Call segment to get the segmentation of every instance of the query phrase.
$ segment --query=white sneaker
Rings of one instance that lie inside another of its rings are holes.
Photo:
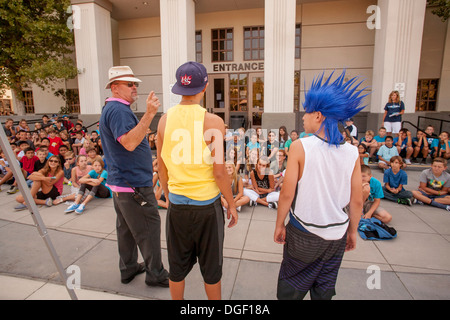
[[[408,165],[411,165],[411,163],[410,159],[405,159],[405,163]]]
[[[47,198],[45,201],[45,205],[49,207],[51,207],[53,204],[53,200],[51,198]]]

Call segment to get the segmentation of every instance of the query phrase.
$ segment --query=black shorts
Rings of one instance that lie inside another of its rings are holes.
[[[169,268],[169,280],[177,282],[184,280],[198,259],[201,272],[205,283],[210,284],[216,284],[221,280],[222,274],[224,232],[224,216],[220,198],[211,204],[203,206],[187,205],[177,205],[170,202],[167,213],[166,228]]]
[[[46,198],[52,198],[50,199],[55,200],[60,194],[58,190],[54,185],[51,190],[47,193],[45,194],[41,191],[39,191],[36,195],[37,199],[44,200],[48,199]]]

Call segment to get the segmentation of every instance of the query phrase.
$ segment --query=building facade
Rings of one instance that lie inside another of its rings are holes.
[[[170,93],[175,80],[175,71],[180,64],[190,60],[202,62],[209,72],[209,84],[203,104],[209,111],[221,116],[231,128],[261,126],[266,129],[279,128],[282,124],[289,129],[303,130],[301,123],[303,93],[315,76],[324,72],[327,77],[335,70],[336,75],[346,68],[348,78],[359,76],[372,92],[366,100],[367,108],[355,120],[360,132],[370,128],[376,130],[381,124],[385,104],[391,91],[398,89],[406,106],[405,119],[417,124],[417,116],[449,120],[450,106],[450,40],[449,23],[432,14],[425,0],[154,0],[72,0],[76,60],[79,73],[77,78],[62,83],[60,88],[78,91],[80,117],[98,118],[105,100],[111,93],[103,88],[108,80],[108,69],[114,65],[128,65],[143,82],[138,89],[140,98],[132,107],[137,113],[145,111],[145,99],[152,89],[162,101],[161,114],[179,101],[179,97]],[[33,112],[37,114],[58,112],[62,102],[51,93],[32,88]]]

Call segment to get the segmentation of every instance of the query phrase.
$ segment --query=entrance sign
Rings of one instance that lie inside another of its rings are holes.
[[[234,72],[255,71],[264,71],[264,62],[260,61],[262,62],[257,62],[235,63],[227,63],[213,64],[213,72]]]

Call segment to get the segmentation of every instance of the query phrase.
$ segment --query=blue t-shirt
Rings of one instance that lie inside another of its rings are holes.
[[[373,177],[370,180],[370,194],[368,199],[371,201],[372,201],[375,199],[380,199],[384,198],[384,193],[382,187],[382,185],[380,181]]]
[[[402,143],[400,147],[401,147],[401,150],[405,149],[407,146],[407,142],[408,144],[409,139],[407,136],[406,138],[402,140]],[[393,141],[393,142],[394,145],[395,147],[399,140],[399,137],[395,137]]]
[[[92,179],[96,179],[103,178],[103,181],[100,183],[103,185],[110,191],[110,197],[112,196],[112,192],[110,188],[107,185],[106,187],[106,183],[108,176],[108,174],[106,170],[104,170],[99,174],[94,170],[90,170],[88,174]]]
[[[382,137],[381,137],[378,135],[373,138],[379,143],[384,143],[386,138],[386,136]]]
[[[430,137],[428,138],[427,139],[430,149],[431,148],[439,147],[439,139],[433,138],[434,137]],[[434,151],[433,149],[432,151]]]
[[[152,179],[153,175],[151,148],[148,141],[144,138],[134,151],[131,152],[125,149],[117,140],[118,138],[132,130],[140,122],[130,108],[130,106],[117,101],[109,101],[103,109],[100,121],[100,131],[102,139],[102,145],[104,153],[105,161],[108,165],[108,184],[113,186],[128,187],[153,187]]]
[[[249,150],[251,150],[255,148],[259,149],[261,148],[259,143],[258,142],[252,143],[251,141],[247,143],[247,148],[248,146]]]
[[[399,171],[397,174],[394,174],[391,168],[390,168],[385,171],[383,178],[383,182],[385,183],[389,183],[390,187],[393,188],[398,188],[400,184],[404,186],[408,184],[407,183],[408,178],[406,172],[401,169]],[[401,190],[404,190],[403,186]]]
[[[401,118],[400,112],[405,109],[404,103],[401,100],[400,104],[396,103],[387,103],[384,109],[387,113],[384,122],[401,122],[402,120],[402,116]]]

